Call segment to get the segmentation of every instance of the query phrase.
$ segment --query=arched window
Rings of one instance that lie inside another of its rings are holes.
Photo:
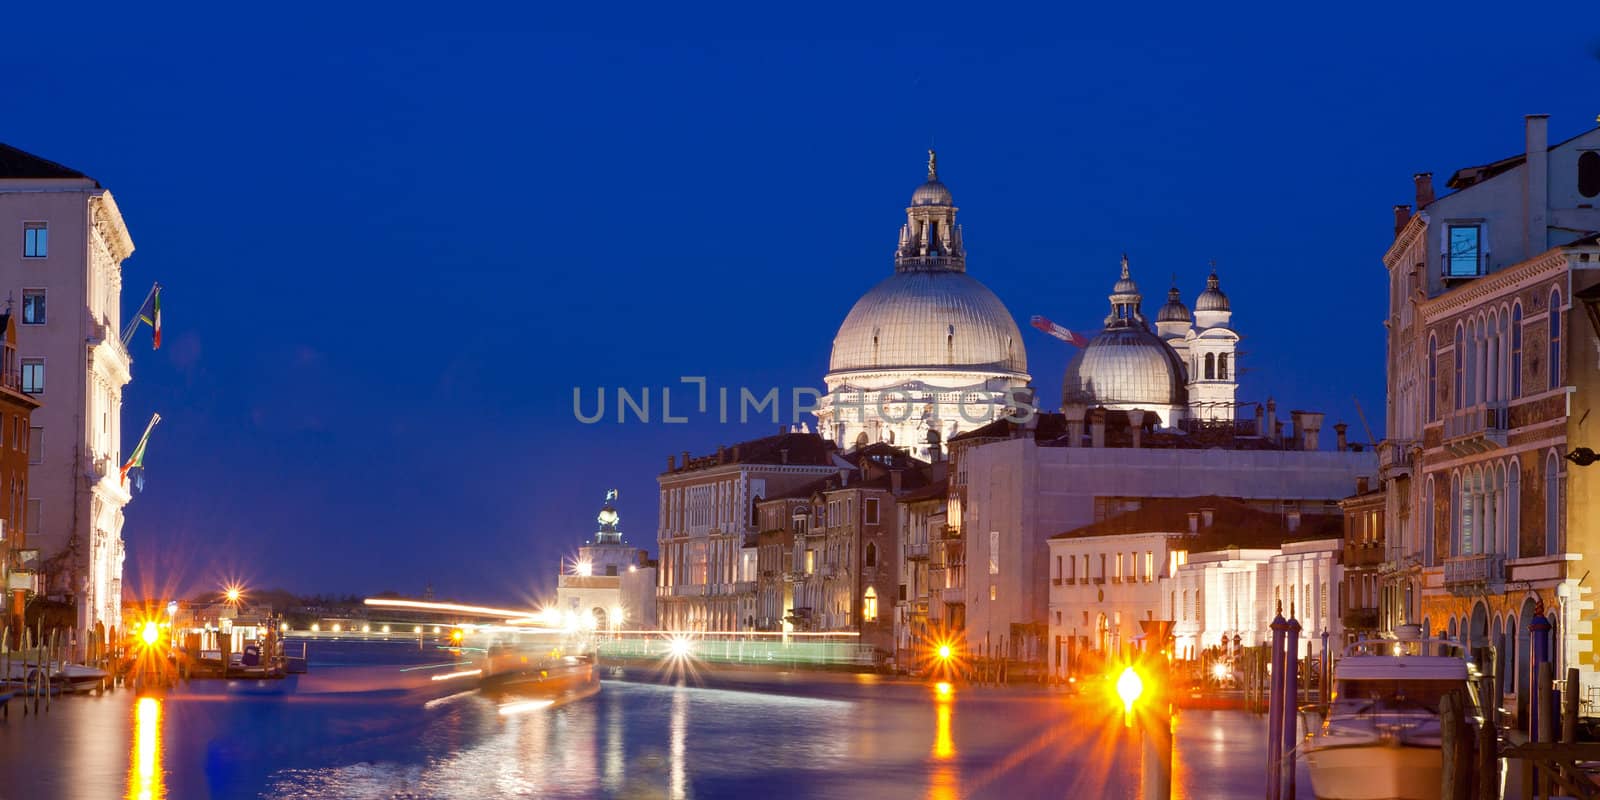
[[[868,542],[864,551],[864,565],[867,567],[877,567],[877,549],[874,543]],[[1058,574],[1060,568],[1058,559]]]
[[[868,586],[864,594],[862,609],[862,617],[864,621],[871,622],[878,620],[878,597],[874,587]]]
[[[1510,395],[1512,399],[1519,398],[1522,390],[1522,310],[1519,303],[1513,306],[1511,323]]]
[[[1427,479],[1425,491],[1425,502],[1423,506],[1423,538],[1422,547],[1425,565],[1433,566],[1435,562],[1435,486],[1433,477],[1430,475]]]
[[[1431,423],[1437,419],[1437,409],[1436,402],[1438,389],[1437,382],[1437,340],[1435,336],[1430,335],[1428,347],[1427,384],[1426,420]]]
[[[1215,378],[1215,356],[1211,353],[1206,353],[1204,359],[1205,366],[1204,371],[1204,378],[1210,380]]]
[[[1463,330],[1459,323],[1455,330],[1453,353],[1454,377],[1454,408],[1458,410],[1464,408],[1463,393],[1464,364],[1463,359],[1464,350]]]
[[[1546,464],[1545,503],[1546,507],[1545,530],[1545,554],[1552,555],[1559,553],[1561,483],[1560,478],[1560,460],[1553,451],[1547,455]]]
[[[1218,356],[1218,378],[1222,380],[1229,380],[1229,358],[1228,354],[1224,353]]]
[[[1561,296],[1559,290],[1553,290],[1550,297],[1549,318],[1549,388],[1553,390],[1561,387],[1561,361],[1560,338],[1561,333],[1560,312]]]
[[[1467,350],[1463,357],[1463,362],[1465,366],[1465,375],[1461,407],[1469,407],[1476,405],[1478,397],[1477,387],[1478,377],[1479,330],[1475,321],[1469,321],[1467,326],[1465,340]]]
[[[1587,151],[1580,154],[1577,161],[1578,181],[1578,189],[1581,195],[1586,198],[1593,198],[1600,194],[1600,153],[1593,151]]]
[[[1508,558],[1520,558],[1520,508],[1521,504],[1520,469],[1520,460],[1513,456],[1508,465],[1506,480],[1506,504],[1505,517],[1506,537],[1503,551]]]
[[[1451,557],[1460,555],[1462,481],[1459,473],[1452,473],[1451,478],[1450,494],[1448,502],[1450,525],[1450,542],[1449,553]]]
[[[1460,517],[1460,531],[1458,555],[1471,555],[1473,551],[1473,541],[1475,525],[1476,485],[1473,475],[1470,471],[1463,475],[1460,484],[1461,488],[1458,506]]]

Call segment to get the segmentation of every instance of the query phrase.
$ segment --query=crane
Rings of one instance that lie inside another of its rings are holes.
[[[1089,341],[1086,337],[1065,328],[1039,315],[1034,315],[1030,321],[1032,326],[1045,333],[1080,348],[1086,346]]]

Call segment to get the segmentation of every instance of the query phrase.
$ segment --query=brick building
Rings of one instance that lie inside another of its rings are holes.
[[[28,517],[29,497],[28,475],[30,463],[35,463],[36,449],[31,422],[32,412],[41,405],[33,396],[22,391],[17,348],[15,314],[9,313],[0,314],[0,331],[4,332],[0,346],[0,491],[5,493],[0,499],[0,584],[6,587],[4,606],[6,619],[0,626],[10,626],[13,631],[22,630],[27,597],[40,590],[37,574],[39,562],[37,545],[29,543],[29,534],[33,531]]]

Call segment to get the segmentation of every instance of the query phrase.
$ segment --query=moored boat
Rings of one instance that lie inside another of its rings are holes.
[[[1455,692],[1467,705],[1466,716],[1473,725],[1482,724],[1472,668],[1458,643],[1422,639],[1416,626],[1403,626],[1395,639],[1378,639],[1352,644],[1335,667],[1332,698],[1325,717],[1312,728],[1302,746],[1316,797],[1325,800],[1435,800],[1440,796],[1442,763],[1440,706],[1443,698]]]

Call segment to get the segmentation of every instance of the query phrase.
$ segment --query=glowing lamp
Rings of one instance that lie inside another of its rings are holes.
[[[370,633],[370,624],[363,624],[362,629],[361,629],[363,633]]]
[[[1219,681],[1226,680],[1229,676],[1229,671],[1226,664],[1219,661],[1214,664],[1212,670],[1213,677]]]
[[[159,638],[159,628],[155,622],[147,622],[142,626],[141,637],[142,641],[147,645],[155,645]]]
[[[938,648],[937,652],[938,656],[941,660],[948,660],[952,657],[953,653],[951,646],[948,644],[941,644]]]
[[[382,628],[382,633],[387,634],[391,633],[391,626],[386,624]]]
[[[673,657],[680,658],[687,657],[692,652],[692,644],[687,638],[675,637],[670,641],[670,652]]]
[[[1143,692],[1143,680],[1130,665],[1124,669],[1116,683],[1116,690],[1124,705],[1126,713],[1131,713],[1133,706]]]
[[[336,633],[341,632],[343,626],[339,623],[334,623],[332,626],[332,631]]]

